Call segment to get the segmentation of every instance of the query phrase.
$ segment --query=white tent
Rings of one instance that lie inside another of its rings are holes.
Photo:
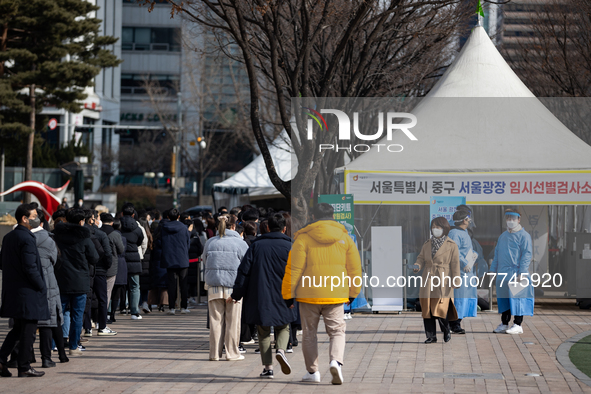
[[[591,169],[591,148],[568,129],[533,95],[507,64],[482,27],[476,27],[457,58],[431,92],[412,112],[418,119],[417,125],[411,131],[419,141],[411,141],[402,133],[395,134],[392,141],[383,140],[379,143],[400,144],[405,148],[401,153],[395,154],[375,147],[346,166],[346,170],[401,171],[426,171],[443,172],[561,170]]]
[[[252,201],[271,198],[280,198],[282,195],[273,185],[268,175],[263,156],[259,155],[250,163],[240,171],[229,178],[219,183],[214,184],[214,194],[217,205],[224,205],[230,207],[244,205]],[[273,142],[269,147],[269,150],[279,176],[282,180],[287,181],[292,179],[292,160],[291,147],[286,133],[282,132]],[[293,173],[295,176],[297,169],[293,167]]]
[[[403,132],[394,132],[391,142],[383,138],[379,144],[401,144],[404,148],[401,153],[393,153],[374,145],[370,150],[337,171],[345,172],[345,193],[355,193],[356,203],[367,204],[391,203],[406,204],[429,204],[429,195],[443,190],[433,188],[434,182],[445,181],[454,182],[453,191],[443,191],[443,195],[466,195],[469,202],[477,204],[501,204],[505,203],[534,204],[591,204],[591,148],[568,129],[533,95],[507,64],[482,27],[476,27],[454,62],[430,93],[412,112],[417,117],[417,125],[410,130],[418,140],[412,142]],[[399,193],[370,193],[371,188],[386,181],[388,186],[395,181],[427,181],[431,185],[423,196],[410,196],[399,189]],[[463,182],[473,181],[480,185],[488,181],[504,184],[503,190],[491,188],[476,195],[460,191]],[[545,192],[546,182],[567,181],[567,193],[550,188],[550,193]],[[537,181],[541,188],[534,193],[533,188]],[[523,189],[517,192],[526,182],[533,182]]]

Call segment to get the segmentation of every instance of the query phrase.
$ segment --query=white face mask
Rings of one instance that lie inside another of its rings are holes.
[[[96,221],[96,224],[98,228],[101,228],[102,226],[102,222],[100,221]]]
[[[148,220],[149,227],[150,225],[151,227],[151,225],[153,221],[154,220]]]
[[[512,229],[516,227],[519,223],[516,221],[506,221],[507,227],[508,229]]]
[[[435,238],[440,238],[443,234],[443,229],[438,228],[434,228],[433,230],[432,228],[432,233]]]
[[[207,228],[207,221],[206,220],[202,220],[202,222],[205,228]]]

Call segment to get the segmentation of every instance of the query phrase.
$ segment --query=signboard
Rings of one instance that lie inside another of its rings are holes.
[[[466,198],[457,196],[455,197],[450,197],[430,196],[430,221],[437,217],[442,217],[446,218],[449,222],[451,227],[454,227],[453,216],[456,210],[457,206],[466,204]]]
[[[48,123],[48,126],[50,130],[54,130],[57,126],[58,122],[57,123],[57,119],[53,118],[51,118]]]
[[[328,203],[333,207],[334,211],[333,218],[338,222],[344,225],[350,235],[355,241],[354,226],[354,202],[353,195],[349,194],[339,194],[335,195],[318,195],[318,203]]]
[[[352,171],[345,170],[345,192],[354,195],[356,204],[368,205],[381,204],[430,204],[429,196],[465,196],[467,204],[514,205],[591,205],[591,171],[580,170],[564,171],[495,172],[453,173],[432,173]]]

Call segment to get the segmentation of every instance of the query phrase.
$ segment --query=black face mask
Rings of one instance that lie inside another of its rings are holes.
[[[30,219],[29,217],[29,224],[32,230],[33,229],[39,227],[41,223],[41,219],[38,217],[34,219]]]

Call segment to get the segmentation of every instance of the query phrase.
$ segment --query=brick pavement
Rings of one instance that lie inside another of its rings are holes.
[[[591,388],[578,380],[557,362],[555,352],[559,345],[569,337],[591,329],[591,313],[574,307],[571,300],[540,304],[533,318],[525,318],[524,335],[491,334],[500,321],[497,313],[481,313],[478,317],[464,320],[467,334],[453,337],[450,343],[423,344],[424,334],[420,313],[357,315],[348,322],[346,363],[343,369],[345,381],[344,386],[331,386],[328,370],[328,337],[321,333],[319,340],[322,383],[318,385],[304,384],[299,381],[305,372],[300,346],[289,356],[294,372],[286,377],[277,368],[275,380],[261,380],[258,376],[262,369],[259,356],[254,354],[254,345],[247,345],[246,360],[234,362],[208,362],[208,332],[205,328],[205,308],[193,309],[189,315],[169,316],[158,312],[147,315],[142,321],[131,321],[128,316],[120,317],[111,327],[120,333],[114,337],[91,337],[85,355],[46,371],[46,377],[24,379],[0,377],[0,391],[4,393],[159,393],[168,392],[177,393],[201,391],[214,393],[339,392],[453,392],[458,393],[485,392],[494,393],[591,392]],[[0,337],[2,341],[7,331],[7,319],[0,319]],[[543,375],[538,377],[524,376],[531,372]],[[483,378],[476,378],[472,374],[488,374]],[[40,367],[40,356],[36,347],[38,364],[34,367]]]

